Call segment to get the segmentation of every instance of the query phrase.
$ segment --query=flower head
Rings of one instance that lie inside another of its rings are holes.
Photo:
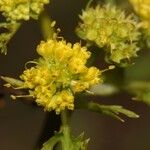
[[[40,13],[42,11],[45,4],[49,3],[49,0],[0,0],[0,12],[2,12],[2,15],[5,16],[8,21],[12,21],[25,20],[29,20],[30,18],[31,17],[36,19]]]
[[[150,20],[150,14],[149,16],[150,12],[150,1],[148,0],[130,0],[131,4],[133,4],[133,6],[135,10],[142,18]]]
[[[116,8],[116,7],[108,5],[104,5],[102,8],[99,4],[94,8],[88,8],[82,12],[82,14],[80,17],[81,21],[82,21],[77,28],[77,34],[83,39],[90,43],[95,43],[98,47],[103,48],[104,48],[107,54],[107,60],[112,61],[116,63],[120,63],[123,61],[128,60],[133,57],[137,56],[136,52],[138,51],[138,47],[136,46],[138,39],[139,34],[137,24],[132,15],[126,16],[125,13],[121,10]]]
[[[150,0],[130,0],[131,4],[133,5],[134,9],[136,12],[141,18],[142,24],[142,28],[145,30],[143,30],[145,37],[146,40],[149,47],[150,47],[150,14],[149,16],[150,12]]]
[[[79,43],[72,45],[71,43],[67,43],[63,40],[61,41],[53,40],[49,40],[46,42],[42,41],[37,48],[38,54],[42,56],[35,62],[35,66],[31,67],[30,69],[26,69],[20,77],[23,82],[23,88],[29,89],[29,94],[37,100],[35,100],[39,105],[44,106],[45,110],[49,111],[54,110],[58,113],[66,108],[72,110],[74,109],[74,93],[81,92],[86,90],[90,87],[103,81],[99,77],[102,73],[95,67],[87,67],[86,64],[87,60],[90,56],[90,52],[87,51],[86,47],[82,47]]]

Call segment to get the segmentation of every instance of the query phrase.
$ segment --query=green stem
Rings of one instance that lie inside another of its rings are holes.
[[[69,118],[70,118],[69,113],[67,110],[64,110],[61,114],[62,128],[61,129],[64,137],[62,143],[62,150],[71,150],[72,149],[72,145],[71,136],[70,125],[69,127],[70,123]]]
[[[94,0],[89,0],[86,6],[86,9],[88,9],[93,1]]]
[[[51,26],[52,22],[53,22],[49,16],[48,15],[46,11],[45,11],[41,14],[40,19],[40,23],[43,36],[46,41],[48,38],[53,38],[55,31],[54,32],[54,27]]]

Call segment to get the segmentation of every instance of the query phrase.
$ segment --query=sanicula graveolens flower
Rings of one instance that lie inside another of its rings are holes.
[[[28,20],[31,18],[29,17],[36,19],[37,19],[39,15],[43,9],[44,5],[49,3],[49,0],[0,0],[0,11],[5,18],[6,16],[7,21],[13,22],[12,21],[24,20]]]
[[[85,91],[89,88],[94,85],[102,82],[101,75],[101,71],[95,67],[86,67],[87,60],[90,56],[90,52],[88,51],[86,47],[82,47],[79,43],[72,45],[71,43],[67,43],[63,40],[59,41],[50,39],[45,42],[43,41],[38,45],[37,50],[38,54],[42,56],[34,62],[35,66],[31,67],[30,69],[26,69],[20,77],[23,82],[22,86],[16,88],[22,88],[29,89],[29,96],[34,98],[38,105],[43,106],[45,110],[49,111],[54,110],[58,113],[66,109],[73,110],[74,108],[74,96],[76,93]],[[13,96],[14,99],[18,96]]]
[[[2,33],[1,32],[0,39],[0,51],[5,54],[7,53],[7,44],[18,29],[21,23],[21,21],[26,21],[30,19],[31,18],[37,19],[44,7],[44,5],[49,3],[49,0],[0,0],[0,12],[5,18],[7,20],[1,23],[0,24],[0,28],[8,30],[6,32]]]
[[[88,140],[83,139],[83,134],[77,138],[73,138],[70,133],[70,129],[69,124],[66,120],[68,120],[65,109],[74,110],[74,97],[76,93],[86,91],[89,87],[102,82],[100,76],[102,71],[100,71],[94,67],[87,67],[86,64],[87,60],[90,56],[90,54],[85,47],[81,47],[79,43],[74,44],[66,43],[63,39],[62,41],[52,40],[47,40],[47,42],[43,42],[38,46],[37,51],[41,56],[38,60],[32,62],[36,65],[28,69],[27,68],[20,77],[23,81],[11,80],[10,78],[10,82],[14,81],[13,85],[16,85],[16,88],[20,88],[29,89],[29,95],[23,96],[24,95],[18,96],[11,96],[14,98],[32,96],[39,105],[44,106],[45,110],[50,111],[55,109],[56,113],[61,113],[62,123],[62,127],[59,133],[57,133],[58,137],[55,142],[53,140],[53,143],[49,142],[48,143],[50,147],[44,146],[42,150],[46,150],[53,149],[54,145],[60,140],[62,144],[62,149],[67,150],[85,150],[87,146]],[[100,108],[99,105],[95,105],[89,105],[91,109],[95,111],[95,106],[96,106],[96,111],[103,110],[107,115],[110,109],[111,115],[116,113],[116,115],[121,112],[128,115],[136,118],[138,116],[131,112],[126,110],[119,106],[115,107],[111,105],[112,109],[107,108],[104,106]],[[104,110],[108,109],[107,112]]]
[[[149,17],[150,9],[150,1],[148,0],[130,0],[131,4],[132,3],[135,10],[142,18],[150,20],[150,15]]]
[[[124,63],[128,61],[132,58],[137,56],[137,52],[139,49],[137,45],[138,39],[140,34],[138,30],[138,24],[135,19],[133,15],[130,15],[126,16],[124,12],[114,6],[108,4],[103,6],[98,5],[94,8],[90,7],[85,10],[83,10],[82,15],[80,15],[81,22],[80,22],[78,27],[77,27],[76,31],[79,37],[85,40],[89,43],[91,44],[95,44],[99,47],[104,49],[106,53],[106,60],[110,62],[120,63]]]
[[[131,4],[133,5],[134,9],[139,16],[140,16],[142,24],[142,28],[145,30],[143,30],[145,37],[145,38],[147,41],[148,46],[150,47],[150,14],[149,16],[150,12],[150,0],[130,0]]]

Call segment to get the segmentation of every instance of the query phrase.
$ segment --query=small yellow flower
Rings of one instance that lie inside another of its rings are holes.
[[[84,74],[83,80],[88,81],[90,86],[91,85],[92,85],[99,82],[100,79],[98,77],[100,74],[99,69],[98,71],[96,67],[90,67],[85,75]]]
[[[2,15],[5,16],[8,21],[12,21],[25,20],[29,20],[30,18],[31,17],[36,19],[40,13],[42,11],[45,4],[49,3],[49,0],[0,0],[0,12],[2,12]]]
[[[150,28],[150,14],[149,16],[150,12],[150,1],[148,0],[130,0],[130,1],[138,15],[140,16],[143,22],[143,27],[146,28]]]
[[[110,62],[120,63],[124,63],[124,62],[129,60],[133,57],[137,56],[136,54],[139,49],[137,46],[138,36],[139,38],[140,33],[138,30],[138,24],[132,15],[126,16],[124,12],[121,10],[111,5],[106,5],[102,6],[98,5],[94,8],[88,8],[82,12],[82,15],[80,15],[81,22],[80,22],[78,27],[77,27],[76,31],[79,37],[85,40],[91,44],[95,44],[99,47],[104,49],[106,51],[107,57],[106,55],[106,60]]]
[[[132,3],[135,10],[142,18],[150,20],[150,14],[149,16],[150,12],[150,0],[130,0],[131,4]]]
[[[29,96],[32,96],[34,98],[38,105],[43,106],[45,110],[50,111],[55,110],[57,114],[66,108],[70,110],[74,110],[74,94],[78,92],[82,92],[87,90],[89,88],[94,85],[102,82],[102,79],[100,77],[101,71],[95,67],[86,67],[87,60],[90,56],[90,52],[87,51],[86,47],[82,47],[79,43],[73,45],[70,43],[66,43],[64,40],[60,41],[50,39],[45,42],[43,41],[38,45],[37,50],[38,54],[42,56],[35,62],[35,66],[25,70],[20,77],[22,79],[23,83],[22,87],[29,89]]]
[[[141,21],[142,28],[145,30],[143,30],[145,38],[149,47],[150,47],[150,0],[130,0],[131,4],[133,5],[134,9],[139,16],[141,17],[141,18],[142,23]]]

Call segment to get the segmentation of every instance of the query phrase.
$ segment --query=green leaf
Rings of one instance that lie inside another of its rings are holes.
[[[84,133],[81,133],[77,138],[73,138],[73,144],[75,148],[75,150],[87,150],[88,144],[90,139],[89,138],[87,139],[84,138],[85,134],[84,136]]]
[[[84,133],[82,133],[77,137],[75,137],[71,136],[66,139],[64,135],[63,135],[61,139],[62,145],[64,145],[63,148],[63,150],[87,150],[88,145],[89,141],[89,139],[90,138],[86,139]]]
[[[19,87],[23,87],[24,82],[23,82],[20,80],[13,78],[1,76],[1,79],[8,83],[9,84],[5,84],[6,87],[12,87],[10,86]]]
[[[119,92],[119,90],[116,86],[111,84],[106,83],[104,84],[99,84],[95,86],[93,86],[90,90],[91,93],[94,93],[94,95],[107,96],[115,94],[118,92]]]
[[[20,23],[15,23],[17,22],[13,23],[5,22],[4,23],[0,23],[0,29],[4,29],[7,31],[4,31],[4,32],[0,34],[0,52],[6,54],[7,54],[7,45],[8,43],[16,32],[20,26]]]
[[[57,143],[61,141],[62,134],[57,134],[59,133],[56,134],[48,140],[48,141],[44,143],[42,149],[40,150],[53,150]]]
[[[128,84],[126,88],[129,93],[130,91],[130,93],[135,95],[136,96],[132,99],[134,100],[143,102],[150,106],[150,82],[142,81],[133,81],[129,83]]]
[[[110,116],[123,122],[125,121],[121,118],[123,117],[120,117],[120,114],[122,114],[130,118],[137,118],[140,116],[138,115],[132,111],[129,110],[122,107],[123,106],[117,105],[102,105],[97,103],[91,102],[86,103],[88,102],[83,103],[82,101],[82,105],[79,107],[82,108],[87,109],[91,111],[106,115]]]

